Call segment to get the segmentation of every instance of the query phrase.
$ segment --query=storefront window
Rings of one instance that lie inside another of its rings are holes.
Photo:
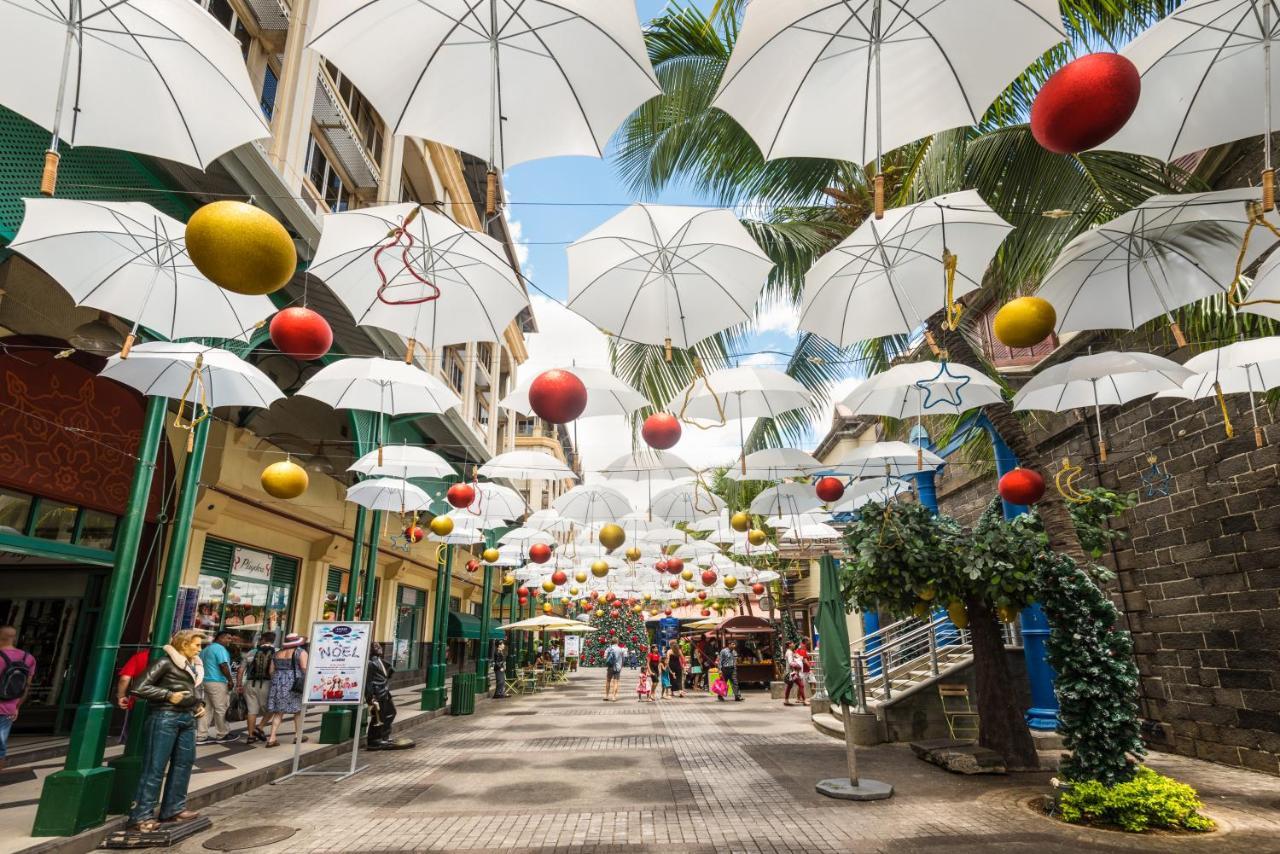
[[[113,549],[116,526],[119,518],[111,514],[92,510],[85,510],[83,515],[77,544],[88,547],[108,550]]]
[[[78,509],[75,505],[65,504],[49,500],[43,500],[38,505],[34,536],[41,539],[70,543],[74,532]]]
[[[5,490],[0,490],[0,532],[21,534],[25,532],[25,527],[29,517],[32,500],[30,496]]]
[[[426,602],[426,591],[401,585],[398,606],[394,649],[393,666],[399,670],[411,670],[418,666],[420,655],[420,640],[422,635]]]
[[[280,636],[288,631],[289,615],[298,565],[297,559],[272,554],[210,538],[205,544],[199,586],[196,627],[211,630],[222,628],[235,633],[245,647],[250,646],[261,632],[271,631]]]
[[[252,644],[255,634],[265,630],[264,625],[268,601],[269,586],[264,583],[246,581],[232,577],[229,583],[229,590],[225,606],[222,626],[233,632],[248,644]]]
[[[226,581],[222,578],[205,574],[200,574],[198,584],[197,612],[194,627],[211,631],[217,629],[221,623],[223,607],[226,596]]]

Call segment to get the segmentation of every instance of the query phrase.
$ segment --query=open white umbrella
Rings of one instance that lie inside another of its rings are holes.
[[[505,478],[527,480],[548,480],[577,479],[577,475],[563,463],[549,454],[536,451],[526,451],[518,450],[497,455],[479,467],[476,474],[491,478]]]
[[[979,288],[990,261],[1012,227],[994,212],[975,190],[967,190],[888,211],[882,220],[867,218],[851,235],[817,261],[806,275],[798,328],[818,335],[842,347],[867,339],[897,334],[910,334],[940,309],[947,309],[949,322],[954,322],[956,298]]]
[[[455,512],[472,517],[484,527],[496,527],[499,523],[512,521],[523,517],[528,511],[528,505],[520,494],[509,488],[498,484],[488,483],[477,483],[472,485],[477,494],[471,505]]]
[[[600,474],[610,481],[645,482],[656,480],[676,480],[695,476],[695,471],[689,463],[675,453],[653,450],[644,450],[617,457],[600,470]]]
[[[650,511],[654,517],[672,524],[683,522],[690,523],[707,516],[714,516],[726,507],[725,502],[709,491],[705,485],[695,481],[670,487],[655,495],[650,502]]]
[[[572,520],[565,518],[556,510],[550,508],[532,512],[525,521],[525,526],[550,533],[561,533],[569,531],[573,524]]]
[[[500,537],[499,543],[505,545],[511,545],[527,550],[528,546],[539,543],[553,546],[556,542],[555,537],[544,531],[529,527],[520,527],[511,530]]]
[[[1234,433],[1221,396],[1227,394],[1248,394],[1256,446],[1262,448],[1263,438],[1258,419],[1255,395],[1280,386],[1280,337],[1271,337],[1241,341],[1201,353],[1187,361],[1182,367],[1193,372],[1193,376],[1184,381],[1180,390],[1159,392],[1156,397],[1184,397],[1190,399],[1200,399],[1214,395],[1218,396],[1229,439]]]
[[[637,204],[629,207],[569,246],[567,251],[569,267],[569,295],[567,307],[616,337],[645,344],[666,346],[669,361],[672,347],[687,349],[700,340],[753,317],[755,304],[774,264],[758,246],[737,217],[729,210]]]
[[[1013,400],[1013,410],[1040,410],[1058,412],[1078,408],[1092,408],[1097,422],[1100,460],[1106,461],[1106,444],[1102,429],[1100,407],[1106,405],[1121,405],[1135,399],[1165,391],[1178,391],[1194,372],[1167,359],[1149,353],[1110,351],[1080,356],[1043,370],[1020,390]]]
[[[779,536],[781,542],[800,542],[836,540],[840,538],[840,531],[828,524],[816,522],[808,522],[786,528]]]
[[[853,513],[866,504],[871,502],[884,503],[896,496],[911,490],[910,484],[906,481],[892,478],[887,485],[882,478],[855,481],[849,485],[841,499],[829,509],[834,513]]]
[[[440,455],[422,447],[403,445],[393,445],[367,453],[358,459],[348,470],[370,477],[421,478],[447,478],[457,476],[457,471]]]
[[[804,476],[821,464],[812,455],[797,449],[779,448],[777,449],[766,449],[747,455],[745,459],[745,471],[730,469],[725,476],[734,480],[774,481],[786,478]]]
[[[462,400],[439,379],[415,366],[394,360],[361,357],[341,359],[328,364],[309,378],[295,394],[317,399],[336,409],[350,409],[381,413],[393,416],[412,414],[438,414],[460,406]]]
[[[613,521],[631,513],[633,509],[628,499],[618,491],[607,486],[595,485],[577,485],[554,501],[552,506],[563,518],[582,524]]]
[[[879,174],[881,154],[944,129],[978,124],[991,103],[1033,61],[1065,38],[1057,0],[861,0],[857,3],[820,0],[750,3],[713,105],[732,115],[757,142],[766,158],[813,157],[850,161],[860,166],[874,160]],[[877,216],[883,209],[883,178],[876,174]]]
[[[45,195],[53,195],[60,143],[121,149],[167,159],[204,169],[223,153],[269,134],[238,43],[228,30],[195,3],[166,0],[8,0],[0,5],[0,103],[53,133],[41,189]]]
[[[886,441],[856,448],[835,465],[824,468],[824,472],[855,478],[880,478],[882,487],[885,479],[902,477],[924,469],[935,469],[945,464],[945,460],[928,450],[918,446],[899,441]]]
[[[616,415],[626,416],[650,404],[648,398],[617,377],[609,370],[571,366],[563,368],[580,378],[588,393],[586,406],[579,418]],[[529,402],[528,393],[530,385],[539,374],[530,374],[520,380],[516,388],[499,401],[499,405],[525,415],[533,415],[533,409]]]
[[[405,480],[397,478],[370,478],[355,484],[347,489],[346,500],[372,510],[395,512],[402,513],[429,509],[432,502],[430,497],[424,490]]]
[[[766,519],[765,524],[769,527],[783,530],[793,527],[815,524],[829,524],[833,519],[833,514],[819,510],[811,510],[800,514],[772,516]]]
[[[269,297],[237,294],[214,285],[195,268],[185,249],[185,224],[142,202],[104,202],[57,199],[26,199],[23,223],[9,247],[43,269],[71,295],[77,305],[91,306],[134,322],[122,352],[128,356],[140,325],[170,340],[196,337],[242,339],[249,337],[259,322],[277,311]]]
[[[1001,386],[980,370],[961,364],[946,362],[921,361],[900,364],[860,382],[842,403],[855,414],[884,416],[901,420],[919,418],[924,415],[958,414],[977,407],[1003,401]]]
[[[744,533],[728,545],[727,549],[730,554],[751,557],[774,554],[778,551],[777,546],[767,541],[759,545],[751,544]]]
[[[417,342],[435,350],[448,345],[481,341],[500,341],[509,322],[528,305],[528,296],[501,244],[488,235],[467,228],[441,214],[413,203],[402,203],[325,215],[319,244],[308,273],[324,281],[360,324],[388,330],[409,338],[408,361]]]
[[[1263,262],[1244,299],[1228,297],[1238,311],[1257,314],[1280,321],[1280,253],[1272,252]]]
[[[692,540],[677,547],[673,554],[676,557],[693,560],[699,559],[711,555],[721,554],[721,550],[718,546],[710,542],[701,540]]]
[[[683,420],[696,419],[715,421],[722,425],[731,420],[739,421],[741,456],[741,471],[745,473],[745,418],[775,418],[788,411],[813,404],[813,397],[797,380],[780,371],[758,367],[738,367],[718,370],[708,375],[700,375],[675,397],[680,403],[679,418]]]
[[[664,547],[688,541],[689,537],[687,533],[673,527],[663,527],[643,532],[639,535],[639,539],[645,542]]]
[[[822,501],[817,496],[812,485],[805,483],[789,483],[776,484],[764,490],[755,497],[750,505],[750,513],[761,516],[788,515],[794,516],[815,510],[822,506]]]
[[[1187,343],[1172,314],[1173,310],[1210,296],[1230,291],[1243,237],[1250,224],[1249,202],[1257,200],[1257,189],[1244,188],[1207,193],[1153,196],[1134,209],[1079,235],[1066,245],[1042,281],[1037,295],[1054,304],[1060,332],[1101,329],[1135,329],[1154,317],[1166,317],[1179,347]],[[1250,265],[1270,244],[1258,238],[1250,242],[1243,256],[1242,267]]]

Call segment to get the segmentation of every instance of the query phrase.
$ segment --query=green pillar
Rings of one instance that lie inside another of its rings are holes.
[[[363,560],[363,547],[365,524],[367,513],[365,506],[357,506],[352,541],[352,549],[347,589],[342,616],[343,620],[354,620],[359,587],[360,571]],[[320,732],[318,738],[320,743],[332,744],[341,742],[351,738],[354,728],[354,712],[350,706],[333,706],[322,714]]]
[[[482,609],[480,623],[480,631],[479,654],[476,664],[476,672],[481,680],[482,691],[487,692],[489,687],[490,652],[491,646],[490,636],[492,623],[492,593],[493,574],[496,568],[491,565],[485,565],[483,575]]]
[[[515,650],[520,632],[514,632],[506,635],[507,649],[506,665],[508,679],[514,679],[516,674]],[[516,584],[504,586],[499,606],[501,616],[502,598],[506,599],[507,616],[503,622],[512,622],[514,618],[514,607],[516,600]]]
[[[175,616],[177,597],[190,549],[192,522],[199,493],[200,479],[207,447],[210,422],[207,418],[196,426],[192,449],[187,458],[169,541],[169,548],[161,579],[160,592],[153,619],[151,633],[151,661],[156,660],[169,640]],[[106,763],[116,771],[107,808],[110,814],[125,814],[131,807],[141,773],[142,754],[144,746],[144,729],[148,706],[145,702],[137,702],[129,716],[129,726],[125,753]]]
[[[382,521],[382,512],[374,511],[372,515],[366,559],[362,600],[362,608],[361,619],[374,622],[376,617],[374,610],[376,585],[376,575],[378,551],[378,546]]]
[[[112,711],[111,695],[116,660],[128,602],[167,406],[166,398],[150,397],[147,405],[138,456],[125,511],[118,525],[113,563],[86,673],[83,702],[77,710],[64,768],[45,779],[32,832],[32,836],[70,836],[104,823],[115,770],[102,764]]]
[[[421,691],[420,710],[436,710],[444,707],[447,695],[445,685],[449,600],[451,589],[451,573],[455,546],[447,545],[445,551],[445,558],[438,568],[433,626],[432,653],[432,660],[428,669],[426,687]]]

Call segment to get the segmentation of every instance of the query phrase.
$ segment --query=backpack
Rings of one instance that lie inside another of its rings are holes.
[[[255,651],[249,663],[246,676],[248,681],[257,682],[265,681],[270,678],[270,662],[275,650],[271,647],[265,646],[259,646]]]
[[[24,652],[18,660],[10,659],[6,653],[0,651],[0,657],[4,658],[5,668],[0,673],[0,701],[6,701],[20,699],[25,693],[31,680],[31,668],[28,663],[28,657]]]
[[[611,673],[620,673],[622,666],[620,659],[621,657],[616,647],[611,647],[606,651],[605,658],[605,662],[606,666]]]

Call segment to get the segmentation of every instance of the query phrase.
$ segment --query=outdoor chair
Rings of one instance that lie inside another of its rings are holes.
[[[963,684],[938,684],[938,691],[947,725],[952,739],[974,739],[978,737],[980,721],[978,714],[971,705],[968,685]]]

